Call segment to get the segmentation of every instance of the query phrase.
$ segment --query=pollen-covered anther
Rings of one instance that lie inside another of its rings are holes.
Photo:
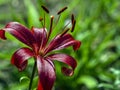
[[[49,16],[52,18],[50,19],[54,19],[54,16],[53,15]]]

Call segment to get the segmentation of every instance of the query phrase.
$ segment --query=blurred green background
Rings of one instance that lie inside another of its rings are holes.
[[[81,41],[83,43],[82,44],[79,50],[75,52],[74,52],[71,47],[61,51],[71,55],[72,56],[76,59],[78,64],[76,69],[74,75],[71,77],[64,76],[61,72],[61,66],[62,64],[58,62],[55,62],[57,79],[56,80],[53,90],[120,90],[120,0],[0,0],[0,28],[3,28],[8,22],[15,21],[19,22],[30,28],[33,26],[38,27],[42,27],[39,21],[39,16],[43,16],[44,12],[41,7],[41,5],[45,5],[50,11],[50,15],[46,15],[46,26],[48,29],[49,25],[49,17],[52,13],[56,18],[58,17],[56,13],[57,11],[65,6],[68,6],[68,9],[62,14],[61,18],[54,31],[53,35],[60,32],[62,27],[64,26],[66,22],[70,20],[70,16],[73,12],[75,15],[76,21],[77,21],[76,25],[75,30],[72,34],[76,39]],[[25,71],[22,72],[18,72],[17,68],[15,67],[10,64],[10,60],[12,53],[24,45],[18,41],[13,37],[7,33],[8,41],[0,40],[0,90],[27,90],[28,85],[30,76],[31,76],[31,72],[33,64],[33,60],[29,60],[29,62],[28,66]],[[35,90],[35,88],[37,84],[37,78],[38,80],[37,73],[36,74],[36,78],[35,76],[33,87],[32,85],[33,90]]]

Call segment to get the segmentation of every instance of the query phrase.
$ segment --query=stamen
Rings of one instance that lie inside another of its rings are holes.
[[[59,15],[60,14],[66,10],[68,8],[66,7],[62,8],[61,10],[59,10],[57,14]]]
[[[76,21],[77,20],[74,20],[72,25],[71,32],[73,32],[75,27]]]
[[[53,15],[51,16],[50,27],[48,35],[48,40],[52,31],[53,22],[54,16]]]
[[[47,13],[49,13],[49,11],[45,6],[41,6],[43,10]]]
[[[61,15],[60,14],[56,21],[55,23],[57,24],[52,28],[54,29],[57,25],[59,21]]]
[[[66,10],[68,8],[66,7],[62,8],[61,10],[59,10],[57,14],[60,15],[59,16],[56,21],[56,25],[52,28],[54,29],[57,25],[60,19],[61,15],[60,14]]]
[[[45,29],[45,25],[46,21],[45,23],[46,18],[45,17],[45,12],[44,14],[44,26],[43,26]]]
[[[69,28],[67,28],[67,29],[63,31],[63,33],[59,36],[61,37],[65,34],[71,29]]]
[[[70,23],[70,22],[66,24],[63,29],[64,30],[62,34],[61,33],[60,37],[67,33],[70,29],[70,28],[65,29]]]
[[[51,18],[50,27],[50,31],[52,28],[54,16],[52,14]]]
[[[43,10],[47,13],[49,13],[49,11],[45,6],[41,6]],[[43,20],[44,18],[44,23],[43,27],[45,28],[45,14],[44,12],[44,16]]]

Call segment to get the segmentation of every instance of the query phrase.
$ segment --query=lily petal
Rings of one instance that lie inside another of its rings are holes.
[[[47,32],[45,28],[34,28],[33,26],[32,31],[34,36],[37,42],[38,46],[39,49],[40,47],[40,51],[44,46],[45,48],[45,46],[47,42]]]
[[[77,64],[74,58],[68,55],[64,54],[53,54],[48,56],[45,58],[49,58],[51,60],[56,60],[64,63],[70,66],[71,67],[73,68],[71,69],[64,67],[62,68],[62,72],[66,75],[70,76],[73,75],[73,72],[77,65]]]
[[[73,46],[73,49],[76,50],[80,47],[81,43],[82,42],[75,40],[70,34],[66,34],[62,36],[58,35],[52,40],[46,49],[45,53],[46,52],[47,53],[54,50],[58,50],[66,48],[70,46]]]
[[[16,38],[22,42],[30,46],[35,43],[35,39],[30,30],[26,28],[26,27],[22,25],[17,22],[12,22],[8,23],[5,27],[6,28],[1,29],[8,32],[11,34]],[[5,36],[4,33],[4,31],[1,36],[0,34],[1,38],[3,34],[3,36]]]
[[[5,35],[5,31],[4,30],[0,30],[0,38],[5,40],[6,39]]]
[[[41,84],[40,79],[38,82],[38,86],[37,90],[43,90],[43,88]]]
[[[52,90],[53,85],[56,78],[55,72],[53,64],[50,60],[46,60],[39,56],[37,58],[37,65],[39,77],[39,81],[38,90],[43,90],[41,89],[46,90]]]
[[[21,48],[15,52],[12,56],[11,61],[11,63],[17,67],[19,71],[21,71],[25,69],[27,65],[27,59],[32,58],[30,57],[34,56],[34,54],[32,50],[28,48]]]

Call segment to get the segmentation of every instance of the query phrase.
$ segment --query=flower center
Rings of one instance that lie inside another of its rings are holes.
[[[45,55],[44,50],[40,50],[39,53],[39,55],[43,57]]]

